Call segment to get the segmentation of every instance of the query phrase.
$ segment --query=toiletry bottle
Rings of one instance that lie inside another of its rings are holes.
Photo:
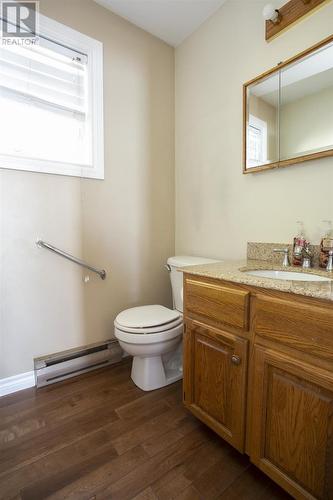
[[[303,252],[306,246],[307,247],[308,247],[310,243],[306,240],[304,230],[303,222],[301,221],[297,221],[298,228],[297,235],[294,239],[293,248],[293,254],[292,259],[294,267],[295,266],[302,266],[303,260]]]
[[[321,240],[320,249],[319,265],[323,268],[326,268],[328,260],[329,252],[331,250],[333,250],[333,236],[332,221],[330,220],[327,220],[323,221],[326,227],[325,234]]]

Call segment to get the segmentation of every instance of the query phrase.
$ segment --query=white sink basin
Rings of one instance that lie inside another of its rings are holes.
[[[331,279],[322,276],[311,274],[299,272],[285,271],[263,270],[253,270],[251,271],[244,271],[245,274],[258,277],[265,278],[283,280],[301,281],[312,282],[330,282]]]

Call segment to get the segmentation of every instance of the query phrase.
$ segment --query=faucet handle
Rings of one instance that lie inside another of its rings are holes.
[[[288,254],[289,252],[289,248],[287,247],[285,248],[277,248],[273,249],[273,252],[276,253],[281,253]]]

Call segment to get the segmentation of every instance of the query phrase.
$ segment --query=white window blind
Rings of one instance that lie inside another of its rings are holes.
[[[22,96],[39,101],[52,107],[58,107],[70,111],[74,111],[85,114],[86,110],[85,71],[87,57],[68,50],[68,54],[63,56],[64,48],[54,43],[42,39],[39,45],[31,47],[0,47],[0,87],[5,91],[17,93]]]
[[[102,102],[96,102],[94,88],[100,89],[101,82],[95,82],[94,78],[101,78],[101,72],[95,71],[91,60],[95,58],[95,65],[102,52],[93,53],[102,44],[94,41],[93,49],[88,47],[87,53],[67,47],[65,43],[69,33],[71,42],[77,35],[80,41],[93,40],[52,20],[47,20],[52,28],[52,33],[56,31],[57,41],[40,35],[38,43],[31,45],[1,45],[0,50],[0,127],[0,167],[13,168],[63,174],[78,175],[101,178],[103,153],[96,148],[103,148],[103,141],[94,137],[101,124]],[[64,31],[64,44],[58,41]],[[102,92],[96,94],[102,98]],[[98,175],[93,172],[98,170]]]

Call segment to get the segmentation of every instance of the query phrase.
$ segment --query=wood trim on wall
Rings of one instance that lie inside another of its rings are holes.
[[[287,60],[279,63],[274,67],[268,70],[256,77],[246,82],[243,86],[243,173],[246,174],[259,172],[278,168],[282,168],[303,162],[320,158],[333,156],[333,149],[322,151],[301,156],[278,161],[273,163],[261,165],[261,166],[251,168],[247,168],[246,164],[247,142],[247,90],[249,86],[255,83],[258,83],[273,74],[303,58],[330,43],[333,42],[333,35],[330,36]]]
[[[329,0],[291,0],[283,6],[278,10],[281,16],[281,20],[277,25],[270,21],[266,21],[265,32],[265,39],[268,41],[273,39],[296,23],[304,17],[314,13],[317,10],[326,4]]]
[[[246,169],[246,166],[244,162],[244,167],[243,172],[244,174],[257,173],[262,171],[288,167],[288,166],[297,164],[316,159],[333,156],[333,149],[329,150],[310,154],[293,158],[272,163],[263,165],[258,167],[254,167]]]

